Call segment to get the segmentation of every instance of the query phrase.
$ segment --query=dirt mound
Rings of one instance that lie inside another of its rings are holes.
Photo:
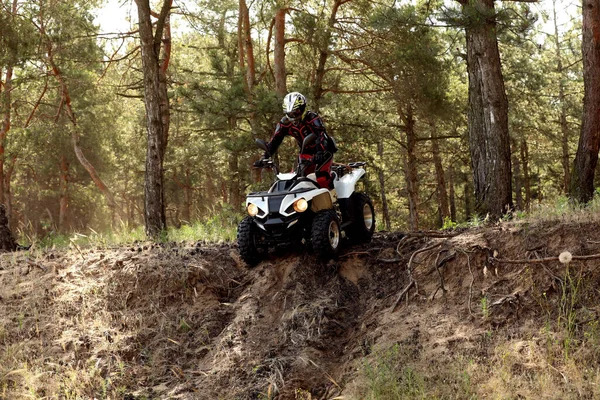
[[[595,292],[600,279],[595,253],[600,253],[600,232],[595,221],[584,223],[507,224],[452,233],[377,234],[371,244],[347,249],[337,260],[324,263],[307,254],[290,251],[272,256],[250,271],[241,262],[234,245],[180,244],[157,245],[137,244],[128,248],[75,250],[70,252],[27,252],[0,254],[0,399],[31,397],[138,399],[359,399],[504,397],[594,398],[600,378],[594,364],[600,350],[600,330]],[[566,250],[576,257],[568,264],[560,264],[556,256]]]

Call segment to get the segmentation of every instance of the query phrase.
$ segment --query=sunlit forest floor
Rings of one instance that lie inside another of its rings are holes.
[[[73,246],[65,250],[37,249],[0,255],[0,398],[129,399],[241,399],[560,398],[599,398],[600,374],[596,365],[600,355],[600,332],[598,299],[600,251],[600,217],[589,213],[575,216],[505,222],[459,230],[408,234],[379,232],[368,245],[344,248],[339,258],[324,264],[303,249],[282,249],[251,270],[240,261],[235,244],[183,241],[154,244],[142,242],[116,246]],[[559,253],[567,251],[574,257],[567,263],[558,262]]]

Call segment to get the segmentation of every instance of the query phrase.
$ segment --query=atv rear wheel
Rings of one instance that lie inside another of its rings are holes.
[[[348,230],[348,236],[356,243],[360,243],[369,242],[373,235],[375,228],[375,214],[373,205],[371,200],[365,193],[353,193],[350,199],[350,215],[353,221]]]
[[[238,228],[237,236],[238,248],[241,258],[251,267],[255,266],[262,259],[261,250],[257,244],[257,228],[251,216],[247,216],[239,223]]]
[[[312,224],[311,237],[311,241],[314,251],[318,257],[325,258],[335,257],[338,253],[341,241],[341,232],[340,223],[337,215],[334,210],[321,210],[315,216]]]

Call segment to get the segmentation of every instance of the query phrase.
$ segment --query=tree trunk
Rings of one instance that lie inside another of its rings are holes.
[[[11,100],[12,84],[13,66],[9,64],[6,70],[4,84],[4,89],[2,93],[2,100],[3,120],[0,129],[0,203],[5,203],[4,174],[5,151],[6,139],[8,132],[11,127],[11,107],[12,109]]]
[[[332,31],[336,21],[337,12],[341,4],[345,3],[345,0],[335,0],[332,9],[325,32],[323,36],[323,42],[318,44],[320,45],[319,54],[319,58],[316,71],[314,87],[314,94],[313,103],[315,112],[319,112],[321,100],[323,96],[323,84],[325,73],[325,67],[329,54],[329,47],[331,40]]]
[[[457,222],[456,196],[455,192],[454,175],[454,169],[452,164],[450,164],[448,172],[449,180],[449,201],[450,213],[450,217],[453,222]]]
[[[516,209],[523,210],[522,182],[521,175],[521,169],[519,156],[515,154],[513,158],[514,172],[513,174],[514,178]]]
[[[472,188],[470,182],[467,180],[464,185],[464,193],[463,191],[464,198],[465,216],[465,220],[468,221],[471,219],[473,210],[472,207],[471,198]]]
[[[58,228],[59,232],[66,232],[68,223],[68,186],[69,168],[69,164],[65,156],[61,156],[60,169],[60,190],[59,211],[59,215]]]
[[[189,225],[191,220],[192,192],[192,187],[191,176],[189,167],[185,167],[184,175],[185,179],[184,196],[184,218]]]
[[[529,211],[531,203],[531,184],[529,168],[528,146],[525,139],[522,139],[520,149],[523,180],[525,191],[525,210]]]
[[[274,26],[275,30],[274,53],[274,73],[276,89],[276,93],[282,98],[287,94],[286,72],[285,61],[285,17],[288,10],[284,8],[277,10],[275,17],[275,24]]]
[[[166,90],[165,74],[161,69],[159,61],[160,42],[162,38],[162,28],[169,12],[171,0],[164,0],[160,16],[163,20],[159,19],[155,37],[153,32],[149,0],[136,0],[138,12],[144,86],[144,99],[147,123],[147,144],[145,182],[145,207],[144,214],[146,235],[154,239],[158,238],[162,232],[166,230],[166,219],[164,199],[164,171],[163,166],[167,137],[167,128],[164,117],[168,112],[169,105]]]
[[[553,0],[554,38],[556,50],[556,69],[558,77],[559,93],[558,101],[560,109],[559,123],[561,133],[563,178],[563,189],[565,193],[568,193],[570,185],[570,169],[569,140],[569,132],[567,120],[567,115],[565,89],[564,79],[567,79],[563,71],[562,56],[560,44],[556,8],[556,0]]]
[[[2,94],[0,105],[3,112],[3,119],[2,124],[0,127],[0,204],[5,204],[4,172],[5,154],[6,138],[11,126],[11,119],[12,103],[11,98],[13,70],[13,60],[9,57],[6,68],[4,84],[4,89],[2,92],[1,72],[0,68],[0,91]],[[13,0],[11,11],[11,19],[17,14],[17,0]],[[6,215],[10,218],[10,213]]]
[[[239,176],[240,178],[239,169],[239,155],[237,151],[232,151],[229,158],[229,170],[230,174],[229,187],[229,197],[230,203],[236,211],[240,208],[242,200],[241,199],[240,183]]]
[[[391,224],[386,193],[386,186],[385,181],[384,170],[382,167],[378,167],[378,177],[380,188],[380,194],[382,205],[382,211],[384,224],[387,231],[391,231]],[[383,139],[381,137],[378,143],[378,156],[382,166],[383,165],[384,147]]]
[[[259,125],[255,108],[254,91],[256,83],[256,71],[254,54],[249,15],[249,10],[245,0],[239,0],[238,35],[238,46],[240,70],[245,73],[243,85],[249,107],[249,122],[253,133],[258,131]]]
[[[583,61],[584,93],[582,126],[571,179],[570,197],[582,203],[587,203],[592,199],[594,192],[594,176],[597,163],[600,144],[600,90],[597,90],[600,86],[600,4],[595,0],[583,0],[583,34],[582,45]]]
[[[11,187],[11,183],[12,177],[17,160],[17,156],[12,156],[11,161],[7,170],[4,177],[5,202],[6,210],[6,216],[8,221],[8,225],[11,230],[14,228],[13,207],[12,208],[13,201]]]
[[[476,210],[481,215],[501,216],[512,208],[512,184],[510,146],[508,128],[508,106],[502,73],[496,33],[495,13],[493,0],[475,0],[471,1],[461,0],[464,16],[471,16],[470,25],[466,28],[467,44],[467,66],[469,78],[469,140],[475,190]]]
[[[435,125],[431,124],[431,129],[432,154],[436,175],[436,190],[438,205],[438,223],[439,227],[443,226],[445,221],[449,216],[449,211],[448,196],[446,188],[445,175],[439,148],[439,146],[436,129]]]
[[[7,251],[15,251],[17,248],[17,244],[8,225],[8,220],[6,216],[6,212],[4,204],[0,204],[0,250]]]
[[[407,111],[405,120],[406,124],[405,130],[407,139],[406,143],[407,147],[407,157],[406,172],[405,172],[408,195],[409,211],[409,225],[411,230],[415,231],[419,229],[418,200],[418,181],[417,168],[418,162],[416,156],[416,150],[417,138],[414,129],[414,120],[410,106],[408,111]]]

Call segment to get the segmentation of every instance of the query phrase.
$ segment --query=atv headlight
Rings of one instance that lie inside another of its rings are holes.
[[[257,215],[259,211],[259,207],[252,203],[251,203],[249,205],[248,203],[247,210],[248,214],[253,217]]]
[[[305,198],[301,198],[299,199],[293,203],[293,207],[295,211],[300,213],[306,211],[308,208],[308,203]]]

